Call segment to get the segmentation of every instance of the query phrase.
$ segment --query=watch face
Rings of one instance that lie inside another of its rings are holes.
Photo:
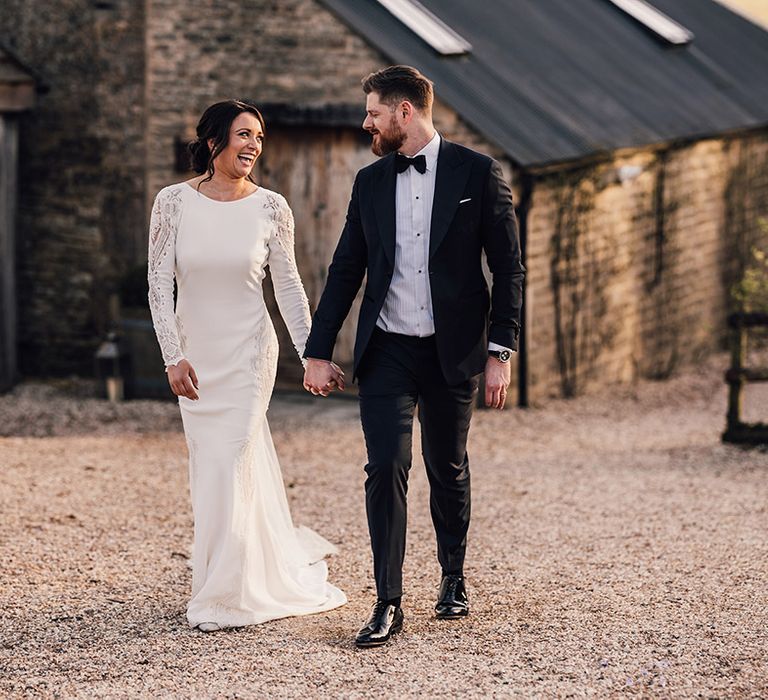
[[[511,356],[511,352],[508,350],[504,350],[499,352],[499,358],[502,362],[506,362],[510,360]]]

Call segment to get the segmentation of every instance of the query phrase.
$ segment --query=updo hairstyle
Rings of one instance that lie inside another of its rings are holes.
[[[228,146],[231,124],[240,113],[249,112],[258,119],[263,131],[266,131],[264,120],[260,112],[254,104],[246,100],[238,100],[232,99],[213,104],[206,109],[200,119],[196,129],[197,138],[187,145],[192,169],[199,174],[207,173],[207,177],[198,184],[209,181],[214,173],[214,159]],[[255,182],[252,171],[248,176],[249,181]],[[213,151],[208,146],[208,140],[213,140]]]

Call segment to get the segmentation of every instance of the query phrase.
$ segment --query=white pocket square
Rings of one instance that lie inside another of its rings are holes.
[[[459,204],[462,204],[471,201],[471,198],[467,198],[459,201]]]

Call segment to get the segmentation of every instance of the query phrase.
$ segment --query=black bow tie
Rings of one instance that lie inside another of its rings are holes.
[[[418,172],[422,174],[426,172],[426,157],[423,155],[419,155],[412,158],[399,153],[397,153],[395,157],[396,167],[398,173],[403,173],[412,165]]]

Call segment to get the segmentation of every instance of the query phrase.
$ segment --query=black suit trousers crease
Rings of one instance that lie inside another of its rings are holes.
[[[470,483],[469,462],[466,447],[470,423],[479,383],[479,375],[454,385],[447,383],[440,368],[434,336],[423,338],[387,333],[376,327],[361,363],[358,375],[361,420],[368,454],[365,489],[367,514],[374,564],[374,574],[378,598],[390,599],[402,596],[402,572],[406,541],[408,475],[411,466],[413,417],[417,406],[422,436],[422,451],[430,487],[430,510],[436,534],[438,560],[444,573],[462,573],[470,515]]]

